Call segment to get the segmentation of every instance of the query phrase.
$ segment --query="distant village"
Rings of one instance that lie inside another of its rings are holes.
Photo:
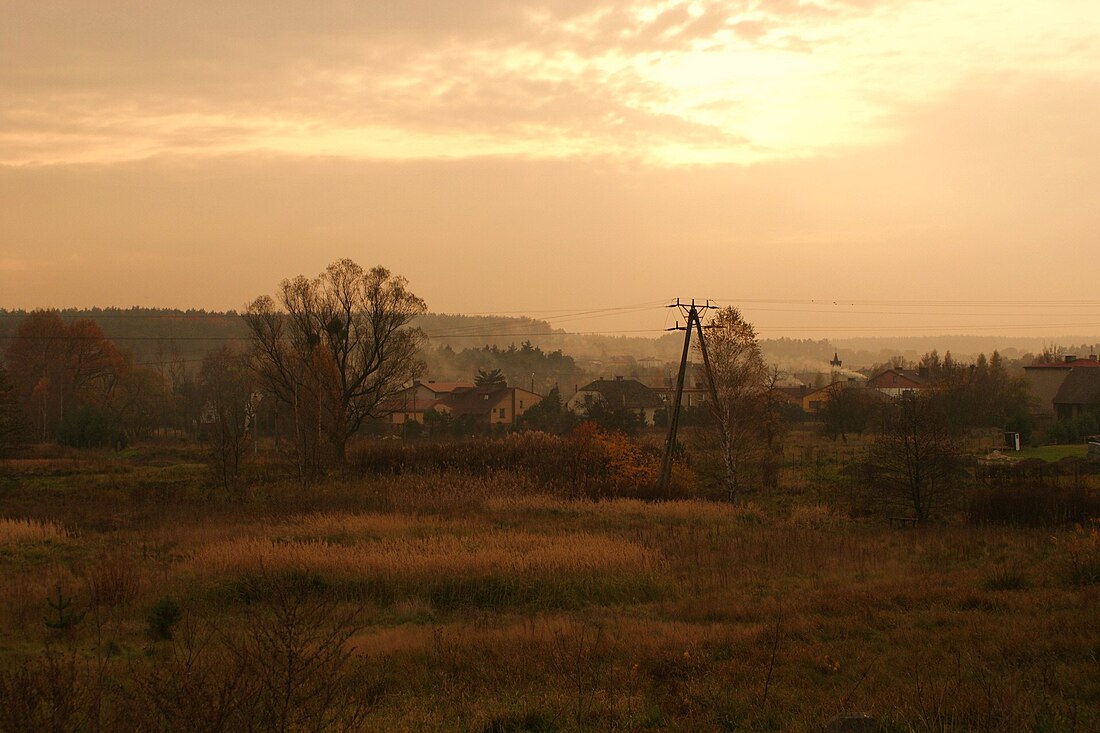
[[[464,422],[472,428],[511,428],[521,421],[523,415],[546,397],[549,390],[536,391],[533,378],[528,387],[510,386],[498,370],[494,380],[446,381],[418,380],[385,405],[387,426],[397,432],[410,423],[422,425],[438,418]],[[654,358],[615,357],[583,364],[587,371],[607,371],[607,376],[567,386],[552,386],[566,410],[583,417],[596,405],[636,413],[640,425],[658,427],[674,402],[677,364]],[[828,372],[778,373],[768,395],[793,414],[813,421],[839,396],[854,393],[869,399],[883,401],[929,390],[937,385],[934,365],[894,366],[874,370],[868,375],[845,368],[835,352]],[[1073,420],[1085,415],[1100,416],[1100,361],[1096,353],[1048,355],[1037,363],[1022,365],[1027,387],[1030,416],[1039,427],[1059,421]],[[680,409],[688,411],[704,407],[710,398],[701,364],[688,362]]]

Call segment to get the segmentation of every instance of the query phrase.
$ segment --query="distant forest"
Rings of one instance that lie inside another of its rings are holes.
[[[678,332],[649,337],[567,333],[545,321],[525,317],[425,314],[415,321],[430,338],[425,355],[431,378],[446,379],[471,378],[476,368],[501,368],[517,382],[529,382],[534,372],[536,385],[582,379],[583,375],[619,373],[630,377],[630,360],[655,359],[664,362],[678,361],[683,339]],[[763,339],[761,343],[767,360],[792,373],[826,372],[835,353],[843,361],[844,369],[863,370],[895,361],[918,362],[923,355],[935,350],[965,361],[997,350],[1010,362],[1027,363],[1032,356],[1044,352],[1085,354],[1095,353],[1100,344],[1090,337],[914,336],[834,339]],[[143,308],[66,309],[57,311],[63,320],[93,319],[118,348],[132,354],[136,363],[153,365],[165,362],[198,365],[203,355],[225,344],[243,349],[248,337],[244,321],[237,312]],[[0,350],[5,349],[9,339],[28,312],[0,309]]]

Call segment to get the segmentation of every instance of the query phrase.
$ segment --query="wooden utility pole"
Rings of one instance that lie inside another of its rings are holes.
[[[685,337],[673,403],[668,416],[668,431],[661,471],[659,488],[661,492],[667,494],[669,490],[673,453],[676,442],[677,431],[687,366],[691,336],[693,327],[698,334],[704,359],[704,365],[708,373],[708,379],[713,394],[713,381],[709,376],[710,367],[703,337],[700,312],[714,308],[708,300],[705,305],[697,305],[694,299],[688,304],[682,303],[678,297],[675,303],[666,307],[677,308],[686,316],[686,325],[681,327],[678,321],[676,326],[665,330],[672,331],[685,330]]]

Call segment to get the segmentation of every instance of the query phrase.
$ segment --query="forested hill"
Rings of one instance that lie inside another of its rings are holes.
[[[224,312],[133,307],[128,309],[116,308],[66,309],[56,311],[65,322],[86,318],[95,321],[109,338],[117,342],[200,340],[243,340],[247,338],[247,328],[239,313],[232,311]],[[510,343],[562,333],[561,329],[553,329],[548,322],[524,317],[473,316],[441,314],[427,314],[416,319],[416,324],[424,330],[436,345],[450,344],[454,347],[498,344],[505,346]],[[29,312],[21,310],[0,310],[0,337],[10,337]]]
[[[224,345],[241,345],[247,338],[247,329],[239,314],[232,312],[144,308],[124,308],[63,309],[56,311],[63,321],[68,322],[80,319],[93,320],[119,349],[132,354],[136,362],[150,364],[168,361],[198,362],[207,353]],[[6,350],[8,342],[28,313],[21,310],[0,310],[0,351]]]
[[[416,325],[424,331],[435,346],[450,346],[454,349],[481,347],[487,345],[497,345],[502,347],[527,341],[547,347],[562,340],[564,333],[561,329],[555,329],[546,321],[523,317],[447,314],[428,313],[416,319]],[[562,348],[558,342],[553,348]]]
[[[125,309],[118,308],[66,309],[56,311],[64,322],[87,318],[97,323],[107,337],[121,349],[132,353],[136,361],[147,362],[162,360],[197,362],[206,353],[223,345],[241,346],[248,338],[247,326],[239,314],[233,311],[223,312],[133,307]],[[508,346],[528,341],[547,348],[560,349],[564,344],[560,329],[553,329],[547,322],[528,318],[427,314],[415,321],[426,332],[435,346],[450,345],[453,349],[478,348],[488,345]],[[0,353],[4,348],[27,314],[27,310],[0,310]]]
[[[859,369],[886,362],[896,355],[913,362],[934,349],[942,354],[949,350],[957,359],[968,360],[996,349],[1009,358],[1040,353],[1045,347],[1070,353],[1096,353],[1096,338],[1076,337],[924,336],[832,339],[763,339],[761,343],[767,360],[791,371],[828,370],[827,363],[837,352],[847,368]],[[504,349],[527,342],[549,353],[559,350],[579,360],[603,360],[617,356],[678,361],[683,336],[675,332],[654,337],[567,333],[545,321],[524,317],[473,315],[426,314],[415,321],[428,335],[433,347],[450,347],[456,351],[494,346]],[[130,352],[138,362],[177,361],[198,362],[204,354],[224,344],[242,346],[248,335],[244,321],[237,312],[143,308],[66,309],[58,311],[63,320],[92,319],[120,349]],[[0,354],[28,312],[0,309]]]

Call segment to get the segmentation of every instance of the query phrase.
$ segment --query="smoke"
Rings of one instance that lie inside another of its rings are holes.
[[[856,371],[843,367],[836,369],[827,361],[813,358],[785,357],[770,362],[778,367],[780,371],[789,375],[810,373],[830,375],[835,371],[840,378],[845,379],[853,378],[865,381],[865,376]]]

